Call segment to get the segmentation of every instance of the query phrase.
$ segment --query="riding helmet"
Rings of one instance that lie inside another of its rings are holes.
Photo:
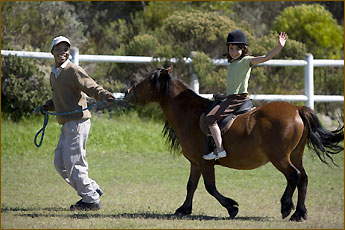
[[[231,32],[228,35],[227,40],[227,44],[242,44],[247,45],[247,39],[245,35],[242,31],[238,30],[235,30]]]

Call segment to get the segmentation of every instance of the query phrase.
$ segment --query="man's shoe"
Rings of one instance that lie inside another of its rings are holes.
[[[98,196],[102,196],[104,192],[103,191],[101,188],[97,188],[99,189],[96,189],[96,192],[100,195]]]
[[[216,153],[212,152],[208,154],[203,156],[203,159],[208,160],[213,160],[213,159],[217,160],[217,159],[226,157],[227,155],[225,150],[224,150],[220,152],[215,154]]]
[[[81,200],[80,200],[75,204],[70,206],[70,210],[72,211],[79,210],[87,211],[94,210],[99,210],[101,207],[100,203],[88,203],[84,202]]]

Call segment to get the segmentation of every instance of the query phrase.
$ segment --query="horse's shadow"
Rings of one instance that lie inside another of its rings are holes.
[[[17,216],[34,218],[39,217],[57,217],[77,219],[102,218],[110,218],[121,219],[119,218],[136,219],[138,218],[143,219],[148,219],[171,220],[198,220],[209,221],[214,220],[218,221],[225,220],[233,220],[228,217],[219,217],[203,215],[190,215],[182,216],[166,213],[145,212],[141,213],[128,213],[110,214],[96,213],[92,211],[87,213],[82,211],[64,214],[65,213],[56,213],[59,212],[70,212],[69,209],[64,208],[52,207],[45,208],[1,208],[1,213],[12,212],[20,212],[15,214]],[[271,217],[258,217],[240,216],[233,219],[238,221],[266,221],[272,219]],[[40,211],[44,211],[44,213],[40,213]]]

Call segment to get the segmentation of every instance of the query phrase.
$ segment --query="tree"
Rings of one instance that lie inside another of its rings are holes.
[[[84,33],[87,37],[88,41],[83,47],[79,47],[81,53],[102,54],[111,54],[118,46],[117,36],[112,31],[108,31],[109,29],[113,30],[114,22],[120,20],[126,24],[132,20],[132,15],[139,11],[143,11],[145,7],[145,2],[141,1],[92,1],[88,2],[82,1],[69,1],[68,4],[74,10],[78,17],[78,19],[84,26]]]
[[[307,47],[307,51],[313,54],[315,58],[321,58],[328,59],[326,58],[339,59],[343,56],[344,31],[342,26],[338,25],[336,20],[333,17],[331,13],[322,6],[318,4],[310,5],[303,4],[293,7],[288,7],[277,17],[273,24],[273,29],[278,32],[283,31],[287,32],[290,38],[305,43]]]
[[[73,6],[69,5],[65,2],[59,1],[51,2],[33,1],[6,1],[1,3],[1,34],[2,32],[1,43],[2,49],[32,50],[36,50],[49,52],[53,37],[63,35],[70,38],[73,42],[73,46],[81,47],[87,41],[87,37],[84,34],[85,27],[78,19]]]

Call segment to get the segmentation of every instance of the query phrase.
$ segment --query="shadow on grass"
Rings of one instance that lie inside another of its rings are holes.
[[[16,208],[8,207],[2,207],[1,209],[1,213],[12,212],[22,212],[39,211],[66,211],[66,209],[61,207],[55,207],[39,208],[22,208],[14,207]]]
[[[122,218],[129,219],[148,219],[171,220],[197,220],[201,221],[216,220],[232,220],[228,217],[217,217],[202,215],[197,215],[179,216],[172,214],[164,214],[151,212],[143,213],[131,213],[109,214],[103,214],[95,213],[96,211],[87,212],[83,211],[77,212],[72,212],[65,208],[50,207],[44,208],[11,208],[5,207],[1,209],[1,213],[12,212],[21,212],[14,215],[18,216],[34,218],[39,217],[54,217],[69,218],[78,219],[101,218],[113,218],[118,219]],[[233,220],[246,221],[267,221],[273,218],[268,217],[237,217]],[[36,213],[40,211],[48,211],[54,213]],[[70,212],[70,214],[66,214],[56,213],[57,212],[63,212]]]

